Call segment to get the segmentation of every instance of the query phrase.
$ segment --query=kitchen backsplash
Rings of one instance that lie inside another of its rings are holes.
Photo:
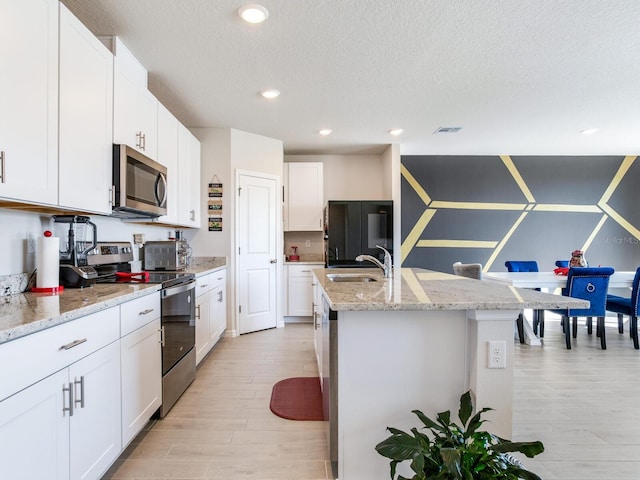
[[[297,246],[297,253],[300,257],[300,261],[324,261],[323,253],[324,247],[323,232],[284,232],[284,255],[287,257],[293,253],[292,246]]]
[[[53,230],[53,222],[50,215],[24,211],[0,208],[0,225],[6,226],[0,232],[0,251],[5,252],[0,258],[0,278],[22,274],[30,275],[35,268],[36,254],[29,249],[29,237],[35,240],[42,235],[45,230]],[[91,216],[92,221],[96,223],[98,241],[106,242],[113,241],[129,241],[133,243],[133,233],[141,233],[145,235],[145,241],[156,240],[164,240],[168,238],[169,232],[174,231],[171,227],[124,222],[119,219],[101,216]],[[195,230],[183,229],[186,238],[189,242],[195,234]],[[134,249],[134,259],[137,260],[137,249]],[[0,284],[1,289],[4,284]]]

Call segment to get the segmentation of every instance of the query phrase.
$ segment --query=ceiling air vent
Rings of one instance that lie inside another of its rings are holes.
[[[434,130],[433,134],[448,133],[454,133],[458,132],[463,128],[461,127],[439,127],[435,132]]]

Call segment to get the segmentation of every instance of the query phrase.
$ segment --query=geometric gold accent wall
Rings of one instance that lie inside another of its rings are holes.
[[[582,249],[590,265],[607,265],[622,270],[635,270],[640,263],[640,161],[634,156],[401,156],[402,185],[401,202],[402,267],[419,267],[449,272],[454,261],[482,263],[485,271],[504,271],[505,260],[537,260],[540,270],[552,270],[557,259],[568,259],[572,250]]]

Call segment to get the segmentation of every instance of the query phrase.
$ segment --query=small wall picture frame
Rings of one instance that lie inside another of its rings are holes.
[[[223,220],[222,217],[209,217],[208,220],[208,230],[211,231],[222,231]]]
[[[208,197],[217,198],[222,198],[223,194],[223,184],[221,183],[209,183],[208,186]]]

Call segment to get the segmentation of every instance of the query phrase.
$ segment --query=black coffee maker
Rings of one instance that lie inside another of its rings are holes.
[[[95,284],[98,274],[94,267],[88,265],[88,253],[97,247],[97,228],[88,216],[64,215],[53,215],[55,236],[60,239],[60,285],[71,288],[81,288]],[[88,238],[88,230],[92,231]]]

